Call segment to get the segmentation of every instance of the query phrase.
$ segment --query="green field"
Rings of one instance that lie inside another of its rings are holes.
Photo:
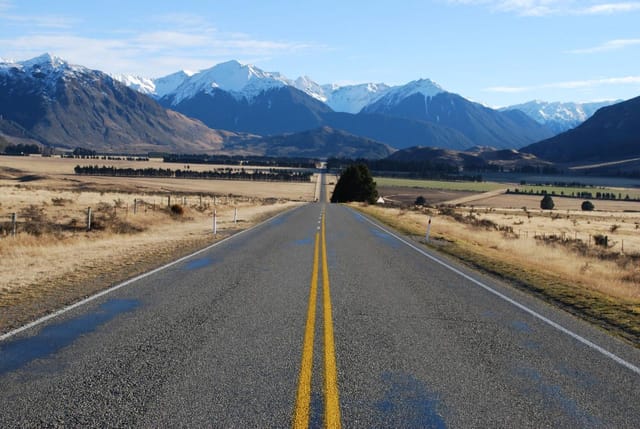
[[[397,187],[408,187],[443,190],[478,192],[486,192],[509,187],[513,188],[515,186],[494,182],[446,181],[408,179],[394,178],[376,177],[374,179],[378,186]]]

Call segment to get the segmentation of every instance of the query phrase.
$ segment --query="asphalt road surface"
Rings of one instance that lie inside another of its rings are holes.
[[[346,207],[318,202],[292,210],[191,257],[132,281],[42,322],[0,339],[0,427],[250,427],[447,428],[521,428],[570,427],[637,428],[640,424],[640,351],[570,316],[490,278],[479,275],[405,240]]]

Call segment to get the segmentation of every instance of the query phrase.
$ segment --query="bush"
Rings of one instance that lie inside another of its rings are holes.
[[[581,208],[584,211],[593,211],[595,208],[594,204],[590,201],[587,200],[582,203]]]
[[[182,216],[184,213],[184,208],[179,204],[174,204],[170,206],[170,213],[175,216]]]
[[[348,166],[341,175],[336,185],[331,198],[331,203],[336,203],[353,201],[366,202],[373,204],[378,199],[378,194],[375,183],[368,168],[365,164],[356,164]]]
[[[426,203],[426,199],[422,196],[418,196],[415,201],[415,205],[420,206],[424,206]]]
[[[540,203],[540,205],[541,209],[546,210],[551,210],[553,209],[555,205],[551,196],[547,194],[546,193]]]

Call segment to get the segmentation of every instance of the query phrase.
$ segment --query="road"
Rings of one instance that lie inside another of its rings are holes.
[[[287,212],[202,252],[127,283],[42,322],[0,340],[0,427],[323,427],[418,427],[451,428],[637,427],[640,420],[640,352],[593,327],[493,279],[479,275],[399,237],[349,208],[318,202]]]

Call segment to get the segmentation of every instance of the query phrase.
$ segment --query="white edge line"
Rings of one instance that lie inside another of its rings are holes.
[[[224,243],[230,240],[259,227],[277,218],[304,206],[298,206],[284,211],[257,224],[247,229],[238,232],[195,252],[185,256],[125,281],[121,283],[99,292],[82,300],[49,314],[0,336],[0,343],[22,332],[59,316],[81,306],[133,283],[168,268],[173,266]]]
[[[409,247],[426,257],[495,295],[529,314],[534,317],[560,331],[629,369],[640,376],[640,367],[636,366],[611,352],[555,322],[535,311],[520,303],[461,271],[445,262],[435,257],[373,221],[364,215],[351,209],[353,213],[361,215],[366,221],[392,236]]]

